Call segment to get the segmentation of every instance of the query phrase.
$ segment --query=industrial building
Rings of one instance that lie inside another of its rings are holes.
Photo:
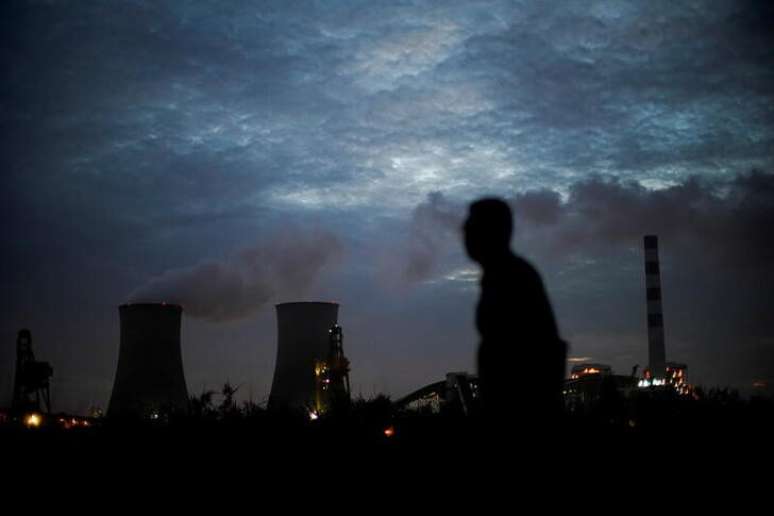
[[[291,302],[276,305],[277,323],[277,355],[273,380],[268,405],[270,410],[304,410],[313,418],[318,417],[335,405],[349,402],[349,363],[343,353],[343,330],[337,325],[339,304],[331,302]]]
[[[188,396],[183,367],[180,337],[182,310],[180,305],[164,303],[135,303],[120,305],[120,346],[118,363],[107,415],[111,417],[134,417],[158,419],[171,413],[185,411],[188,407]]]
[[[571,413],[578,413],[589,412],[601,401],[612,396],[629,397],[637,388],[636,367],[631,376],[617,375],[613,373],[612,368],[608,365],[596,363],[584,363],[575,365],[572,369],[569,379],[565,381],[563,392],[566,410]]]
[[[657,235],[647,235],[643,237],[645,266],[648,340],[648,353],[649,363],[644,372],[643,377],[638,383],[638,387],[647,389],[660,388],[674,389],[679,395],[689,395],[692,391],[692,386],[687,383],[686,373],[687,365],[679,363],[666,361],[665,339],[658,240]]]
[[[349,360],[344,356],[343,345],[343,331],[340,325],[336,324],[329,329],[329,343],[327,357],[323,360],[317,360],[314,367],[316,392],[312,416],[318,416],[324,414],[332,410],[344,408],[350,403]]]
[[[451,372],[446,374],[446,379],[423,387],[405,396],[394,403],[395,410],[402,411],[437,414],[443,411],[456,411],[466,415],[475,412],[478,402],[478,377],[465,372]]]
[[[665,378],[654,378],[647,369],[644,376],[638,383],[638,387],[643,388],[657,388],[661,387],[674,389],[678,394],[687,395],[692,392],[692,386],[688,384],[686,375],[687,365],[683,363],[669,362],[665,362]]]
[[[571,412],[588,411],[603,397],[614,392],[619,396],[628,397],[637,389],[662,390],[673,390],[680,395],[689,395],[693,388],[687,383],[686,372],[687,368],[686,364],[666,361],[666,356],[658,239],[657,235],[647,235],[643,238],[647,317],[648,345],[648,367],[644,369],[642,377],[638,378],[636,374],[637,366],[633,369],[631,376],[614,375],[610,366],[602,364],[586,363],[574,366],[563,390],[566,408]]]

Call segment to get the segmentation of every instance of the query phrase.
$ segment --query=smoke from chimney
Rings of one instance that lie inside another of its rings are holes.
[[[326,267],[336,263],[341,253],[341,244],[335,236],[325,231],[306,232],[285,230],[252,246],[248,247],[221,261],[208,261],[193,266],[169,270],[153,278],[130,294],[128,302],[164,302],[182,305],[187,315],[213,321],[234,320],[248,316],[279,295],[283,297],[302,296]]]

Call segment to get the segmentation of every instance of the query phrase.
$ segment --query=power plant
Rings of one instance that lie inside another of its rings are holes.
[[[156,419],[162,415],[186,410],[188,405],[188,395],[183,368],[180,339],[182,307],[176,304],[158,303],[123,304],[119,307],[120,321],[120,346],[118,363],[108,411],[109,417],[138,417]]]
[[[349,402],[349,363],[343,355],[343,333],[337,324],[339,304],[330,302],[290,302],[276,305],[277,323],[277,356],[268,407],[274,409],[306,410],[313,419],[341,401]]]
[[[288,302],[275,305],[277,321],[277,350],[274,374],[268,401],[268,409],[300,411],[315,419],[350,403],[350,364],[344,353],[344,332],[338,324],[339,304],[334,302]],[[130,303],[119,306],[120,326],[119,357],[107,413],[109,417],[137,417],[145,419],[159,419],[173,413],[187,411],[189,404],[181,351],[181,322],[183,309],[180,305],[167,303]],[[687,365],[666,361],[658,239],[656,235],[645,235],[643,240],[648,334],[648,366],[638,378],[636,365],[629,376],[615,375],[609,365],[585,362],[574,366],[564,388],[564,396],[569,406],[587,407],[601,397],[605,387],[612,385],[626,397],[642,388],[654,393],[674,391],[683,396],[692,395],[693,389],[686,379]],[[25,329],[18,334],[16,368],[11,414],[30,414],[50,410],[49,383],[53,368],[46,362],[35,361],[30,331]],[[396,407],[410,411],[440,411],[441,407],[466,414],[474,413],[478,395],[478,379],[466,373],[448,373],[446,380],[426,386],[397,401]],[[75,418],[60,418],[64,425],[77,426]]]
[[[604,389],[614,387],[623,397],[628,397],[637,390],[643,389],[652,393],[676,393],[682,396],[690,396],[694,389],[687,381],[686,372],[687,364],[666,361],[659,254],[658,249],[658,237],[654,235],[645,235],[643,239],[647,311],[648,347],[648,365],[645,369],[641,378],[636,377],[638,365],[633,366],[631,376],[615,375],[609,365],[588,363],[582,363],[574,366],[570,377],[566,382],[563,390],[566,408],[571,412],[587,410],[602,397]]]

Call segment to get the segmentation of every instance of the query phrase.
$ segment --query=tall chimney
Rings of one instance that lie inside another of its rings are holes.
[[[664,334],[659,257],[658,252],[658,238],[654,235],[645,235],[644,242],[646,285],[646,291],[649,351],[649,369],[653,378],[664,379],[666,374],[665,342]]]
[[[293,302],[276,305],[278,330],[277,353],[274,376],[268,405],[270,409],[310,409],[314,404],[316,393],[315,363],[326,359],[329,351],[329,331],[337,322],[339,304],[329,302]]]
[[[137,303],[121,305],[119,309],[121,329],[119,359],[107,416],[155,418],[168,413],[185,410],[188,405],[188,397],[183,368],[180,339],[180,330],[182,309],[180,305],[161,303]]]

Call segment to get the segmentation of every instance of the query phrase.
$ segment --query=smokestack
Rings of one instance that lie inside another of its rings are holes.
[[[181,352],[180,331],[182,309],[180,305],[161,303],[138,303],[121,305],[119,309],[121,329],[119,359],[107,416],[127,417],[145,417],[156,418],[163,414],[185,410],[188,405],[188,395],[184,375]]]
[[[649,359],[649,369],[653,378],[664,379],[666,372],[666,364],[661,291],[660,268],[658,250],[658,238],[654,235],[645,235],[644,241],[646,284],[647,315],[648,327]]]
[[[339,304],[327,302],[294,302],[276,305],[278,332],[277,356],[273,381],[268,405],[271,410],[284,408],[308,410],[314,406],[316,391],[315,363],[327,358],[329,350],[329,331],[337,322]]]

